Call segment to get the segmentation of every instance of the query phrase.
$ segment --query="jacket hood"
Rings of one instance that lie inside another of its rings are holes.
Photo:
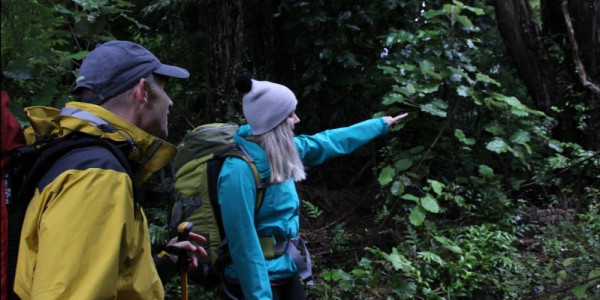
[[[148,133],[100,106],[81,102],[68,102],[65,107],[89,112],[110,124],[117,131],[111,132],[105,132],[91,122],[72,116],[62,115],[58,109],[38,106],[24,109],[31,126],[25,130],[25,136],[28,144],[32,144],[39,138],[56,138],[65,136],[72,132],[76,131],[118,142],[130,142],[135,148],[129,153],[129,159],[139,164],[136,174],[136,185],[140,185],[149,178],[151,174],[167,165],[175,155],[177,150],[173,145]]]
[[[261,146],[254,142],[245,139],[252,136],[252,130],[250,125],[241,125],[234,137],[234,141],[239,144],[243,146],[244,148],[252,158],[262,179],[270,177],[270,168],[268,159],[267,155],[265,151]]]

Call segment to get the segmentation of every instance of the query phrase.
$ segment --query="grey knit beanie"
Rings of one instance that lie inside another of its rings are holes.
[[[246,94],[243,97],[243,113],[251,129],[253,135],[261,135],[273,129],[286,119],[296,108],[297,100],[293,92],[288,88],[282,85],[267,81],[259,81],[251,79],[245,75],[237,76],[236,86],[239,91]]]

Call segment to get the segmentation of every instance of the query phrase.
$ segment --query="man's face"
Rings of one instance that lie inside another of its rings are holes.
[[[148,102],[145,115],[143,117],[143,129],[147,132],[159,138],[164,139],[168,136],[168,117],[169,109],[173,104],[165,90],[166,86],[166,80],[163,80],[155,76],[154,83],[151,81],[147,82],[146,87],[148,98]]]

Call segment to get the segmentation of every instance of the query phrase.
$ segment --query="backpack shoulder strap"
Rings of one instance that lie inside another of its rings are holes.
[[[17,159],[22,158],[23,160],[32,159],[27,157],[34,151],[39,151],[39,155],[31,165],[29,169],[26,173],[19,191],[17,201],[22,203],[26,202],[28,203],[32,196],[36,185],[46,172],[57,160],[70,151],[79,148],[90,146],[100,146],[105,148],[111,152],[123,167],[134,183],[134,174],[131,166],[128,161],[123,149],[107,140],[97,137],[78,132],[74,132],[64,137],[51,140],[44,144],[40,150],[34,150],[35,145],[22,147],[17,150],[15,155]]]
[[[226,152],[223,156],[230,156],[239,158],[245,161],[249,166],[252,172],[255,183],[257,193],[255,207],[255,215],[257,214],[262,205],[264,198],[266,190],[271,184],[269,178],[261,179],[260,174],[256,166],[252,157],[246,150],[242,145],[236,143],[231,147],[230,151]]]

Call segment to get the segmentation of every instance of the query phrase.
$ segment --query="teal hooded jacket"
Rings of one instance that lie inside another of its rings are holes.
[[[218,196],[225,231],[229,245],[232,262],[226,269],[226,275],[239,280],[245,299],[272,299],[270,281],[297,276],[298,271],[296,265],[287,253],[277,258],[268,260],[264,258],[258,237],[272,236],[285,239],[290,239],[298,236],[299,228],[299,213],[300,201],[292,178],[270,186],[266,191],[262,206],[255,217],[256,188],[251,169],[245,161],[237,158],[228,158],[224,163],[218,180]],[[301,135],[294,138],[296,147],[305,167],[316,166],[331,158],[350,153],[375,138],[387,134],[388,126],[382,118],[378,118],[361,122],[352,126],[329,130],[313,135]],[[244,139],[252,134],[249,124],[240,127],[234,138],[235,142],[241,144],[254,160],[261,178],[270,178],[270,169],[266,152],[258,144]]]

